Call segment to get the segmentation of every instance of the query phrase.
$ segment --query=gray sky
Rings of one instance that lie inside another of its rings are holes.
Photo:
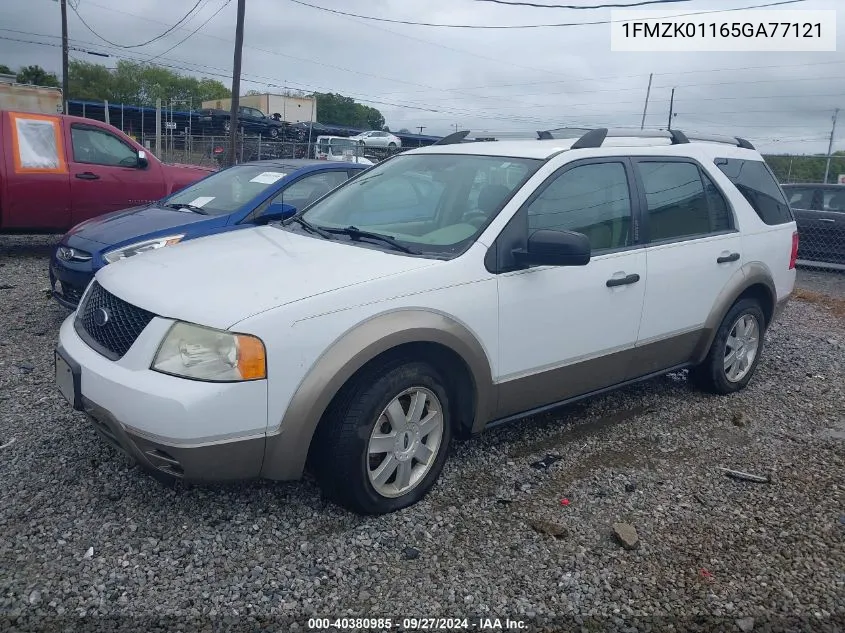
[[[666,126],[671,88],[676,86],[674,128],[745,136],[766,152],[826,152],[834,107],[845,107],[845,2],[841,0],[810,0],[784,9],[840,9],[837,17],[838,51],[821,53],[611,53],[609,24],[560,28],[496,30],[447,29],[380,23],[335,15],[280,0],[247,0],[242,90],[268,90],[268,84],[342,93],[381,110],[392,129],[425,127],[424,133],[445,134],[458,126],[480,135],[533,137],[535,130],[563,126],[639,126],[650,71],[655,73],[646,126]],[[520,24],[609,20],[610,10],[580,11],[501,6],[469,0],[309,0],[313,4],[384,18],[441,23],[488,24]],[[196,0],[79,0],[78,12],[100,35],[120,45],[138,44],[159,34],[188,11]],[[192,74],[212,76],[229,85],[232,60],[236,3],[232,1],[198,33],[157,60],[161,63],[195,69]],[[0,0],[0,36],[57,44],[61,33],[59,5],[55,0]],[[69,10],[69,33],[74,46],[140,59],[164,53],[210,17],[227,0],[202,0],[200,12],[163,39],[139,49],[113,49],[97,38]],[[61,48],[0,39],[0,62],[13,67],[32,63],[60,72]],[[673,13],[761,5],[764,0],[695,0],[670,6]],[[845,149],[845,111],[837,135],[834,149]],[[113,65],[117,62],[72,51],[72,57]],[[567,0],[566,4],[597,4],[599,0]],[[9,29],[46,36],[13,33]]]

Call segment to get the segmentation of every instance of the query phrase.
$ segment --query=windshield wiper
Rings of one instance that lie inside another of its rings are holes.
[[[300,216],[293,216],[285,220],[281,223],[284,227],[290,223],[295,222],[311,233],[319,235],[325,239],[331,240],[335,238],[330,233],[325,230],[315,226]]]
[[[210,214],[206,210],[198,206],[193,205],[189,204],[175,203],[169,203],[162,205],[163,207],[177,210],[186,209],[199,214],[206,215]]]
[[[364,231],[354,226],[349,226],[345,228],[327,228],[323,230],[331,233],[347,235],[354,240],[365,238],[380,241],[389,245],[396,250],[410,254],[420,254],[419,252],[400,243],[390,236],[372,232]]]

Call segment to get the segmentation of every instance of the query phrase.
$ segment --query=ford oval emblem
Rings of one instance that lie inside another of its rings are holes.
[[[106,308],[100,307],[94,312],[93,317],[94,324],[99,327],[103,327],[109,322],[110,318],[110,312]]]

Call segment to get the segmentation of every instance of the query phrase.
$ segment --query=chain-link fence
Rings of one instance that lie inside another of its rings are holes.
[[[260,135],[246,135],[240,134],[236,136],[235,159],[238,163],[260,160],[281,159],[315,159],[357,162],[370,162],[374,164],[406,148],[391,148],[371,147],[345,139],[335,139],[327,141],[303,142],[267,138]],[[230,136],[222,135],[186,135],[162,136],[160,149],[156,147],[156,137],[144,136],[139,140],[164,162],[180,163],[212,167],[222,167],[228,164]]]

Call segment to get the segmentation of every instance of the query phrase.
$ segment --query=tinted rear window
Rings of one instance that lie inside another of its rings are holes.
[[[720,169],[733,183],[746,199],[765,224],[772,225],[787,223],[793,221],[792,213],[776,180],[767,166],[764,162],[751,160],[718,158],[715,162]]]

